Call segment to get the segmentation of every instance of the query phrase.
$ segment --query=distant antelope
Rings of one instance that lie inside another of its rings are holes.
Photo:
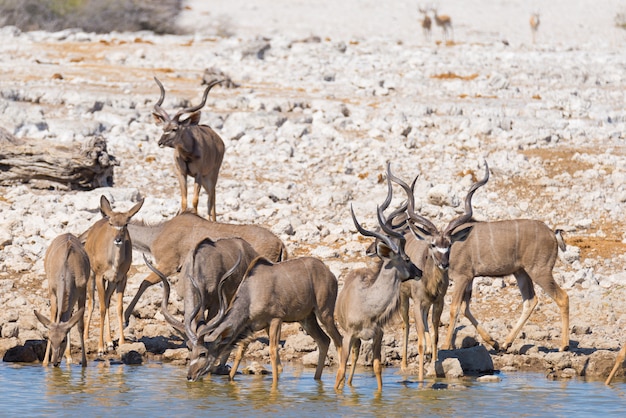
[[[119,345],[125,344],[123,320],[123,295],[127,281],[127,274],[132,262],[132,246],[130,236],[127,230],[127,225],[131,217],[137,213],[143,204],[143,200],[136,204],[127,212],[114,212],[107,198],[103,195],[100,200],[100,210],[103,217],[81,235],[80,239],[85,242],[85,249],[89,256],[93,277],[98,291],[100,314],[100,332],[98,346],[98,355],[105,354],[104,343],[104,328],[106,322],[106,338],[108,351],[113,349],[109,319],[109,306],[111,297],[114,291],[117,292],[117,309],[119,337]],[[88,304],[88,313],[84,336],[87,337],[94,305],[93,286]]]
[[[231,224],[212,222],[190,212],[185,212],[165,221],[154,225],[132,222],[128,224],[127,228],[131,237],[133,248],[151,254],[155,261],[157,269],[166,276],[171,276],[181,269],[184,259],[196,246],[199,242],[206,238],[216,239],[240,237],[245,240],[255,249],[257,253],[273,262],[285,261],[288,257],[287,250],[283,242],[268,229],[258,225],[248,224]],[[151,286],[159,282],[160,277],[152,271],[141,283],[137,293],[126,309],[124,317],[126,327],[135,307],[143,293]]]
[[[428,40],[430,39],[431,31],[432,21],[429,15],[428,14],[428,9],[425,9],[421,7],[418,7],[419,12],[421,13],[423,17],[422,18],[421,25],[423,32],[424,37]]]
[[[605,382],[606,386],[610,384],[614,376],[617,372],[619,368],[624,362],[626,358],[626,343],[621,349],[618,354],[616,359],[615,364],[606,381]]]
[[[72,363],[70,344],[70,331],[73,326],[78,324],[82,358],[81,363],[83,367],[87,366],[86,353],[84,339],[84,314],[90,270],[89,258],[80,241],[73,235],[68,233],[56,237],[47,249],[44,261],[44,266],[48,283],[50,302],[50,320],[35,310],[35,314],[38,319],[49,331],[46,350],[43,362],[44,367],[48,365],[49,358],[54,366],[59,366],[64,350],[67,364]],[[77,303],[78,309],[73,315],[72,310]]]
[[[439,230],[431,221],[415,212],[413,189],[404,182],[392,174],[388,164],[388,179],[400,185],[406,191],[408,206],[407,211],[410,221],[409,225],[410,231],[406,235],[406,245],[405,250],[410,259],[422,272],[422,278],[418,281],[408,281],[402,284],[400,300],[400,311],[404,326],[404,341],[402,356],[401,369],[407,369],[407,351],[409,331],[409,296],[414,302],[414,315],[418,338],[419,372],[419,380],[424,381],[424,354],[428,329],[428,320],[429,312],[432,306],[432,322],[433,328],[430,337],[432,360],[433,364],[438,360],[438,340],[440,319],[444,305],[444,299],[449,283],[448,271],[451,264],[456,261],[450,257],[450,249],[455,243],[466,240],[472,229],[472,225],[465,224],[472,219],[473,212],[471,202],[473,195],[477,189],[486,184],[489,178],[489,168],[485,162],[485,175],[483,179],[473,184],[467,194],[465,200],[465,210],[463,214],[451,220],[443,230]]]
[[[348,357],[351,352],[351,368],[347,384],[351,385],[358,358],[362,340],[372,340],[373,366],[377,381],[378,391],[382,390],[381,348],[383,335],[383,328],[397,310],[399,299],[401,282],[421,277],[421,272],[411,261],[404,251],[405,240],[403,236],[387,227],[380,208],[377,212],[378,222],[384,233],[365,230],[358,222],[351,207],[352,220],[361,235],[377,238],[376,251],[379,260],[375,268],[353,270],[345,278],[343,287],[338,297],[335,312],[338,321],[345,332],[342,349],[343,360],[339,365],[336,377],[335,389],[339,389],[344,384]]]
[[[446,15],[438,15],[437,9],[436,7],[432,7],[433,12],[436,25],[442,28],[444,38],[444,42],[448,42],[448,37],[449,31],[451,34],[451,40],[453,40],[453,31],[452,22],[450,16]]]
[[[181,109],[171,119],[166,111],[161,108],[165,95],[164,87],[156,77],[154,78],[160,89],[160,98],[154,106],[153,115],[157,123],[162,125],[164,132],[158,143],[160,147],[170,147],[174,149],[175,172],[179,183],[181,196],[181,213],[187,209],[187,176],[194,177],[194,188],[192,204],[193,210],[197,213],[200,189],[204,188],[208,195],[208,217],[214,221],[216,220],[216,185],[225,150],[224,141],[207,125],[199,125],[201,115],[200,110],[205,105],[208,94],[212,87],[222,82],[218,81],[211,82],[205,90],[202,101],[199,105]],[[181,122],[180,118],[186,114],[191,114]]]
[[[206,347],[199,347],[203,352],[198,354],[204,364],[211,364],[237,343],[257,331],[265,329],[269,336],[269,350],[273,376],[273,385],[277,385],[280,362],[278,351],[282,322],[299,322],[302,327],[317,343],[319,353],[318,362],[314,378],[320,380],[331,338],[337,348],[340,363],[342,358],[342,337],[336,327],[333,316],[337,294],[338,283],[333,273],[321,260],[311,257],[301,257],[274,264],[261,257],[252,262],[229,307],[224,292],[220,292],[220,309],[217,316],[204,325],[198,327],[196,334],[199,341],[205,340]],[[237,352],[230,374],[232,380],[248,345],[244,340]],[[208,367],[190,367],[189,380],[195,381],[207,373]],[[330,337],[320,327],[321,322]]]
[[[538,12],[534,12],[536,13],[532,13],[532,14],[529,21],[532,35],[532,41],[534,45],[536,38],[536,34],[538,30],[538,28],[540,24],[540,16]]]
[[[162,304],[162,313],[167,321],[186,339],[188,347],[191,351],[190,356],[189,377],[191,381],[195,375],[208,373],[213,364],[204,361],[204,340],[198,337],[197,331],[201,325],[207,323],[218,314],[220,306],[220,299],[218,288],[223,289],[226,304],[230,303],[242,280],[249,264],[259,255],[247,242],[240,238],[226,238],[215,240],[205,238],[189,251],[182,268],[179,288],[184,299],[184,322],[179,321],[167,308],[170,291],[168,277],[146,260],[148,267],[162,280],[164,287],[164,298]]]

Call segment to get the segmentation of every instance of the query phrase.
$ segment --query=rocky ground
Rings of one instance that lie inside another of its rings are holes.
[[[42,260],[49,242],[61,232],[81,233],[99,218],[98,200],[105,193],[116,208],[127,209],[142,196],[147,200],[136,218],[155,223],[175,215],[179,204],[177,184],[173,174],[170,149],[160,149],[155,142],[161,133],[150,116],[159,91],[152,77],[159,77],[168,92],[163,107],[169,110],[200,101],[205,71],[230,78],[234,85],[212,89],[202,119],[220,134],[227,146],[216,194],[219,221],[264,224],[284,240],[292,256],[313,255],[325,261],[341,282],[347,271],[370,264],[363,251],[370,241],[358,235],[348,214],[351,203],[364,226],[374,228],[376,207],[385,197],[384,169],[389,160],[396,175],[407,180],[419,174],[416,192],[420,212],[441,226],[457,215],[469,185],[482,174],[482,160],[488,161],[492,178],[473,198],[475,216],[482,220],[533,218],[564,230],[568,247],[555,266],[554,276],[570,297],[571,351],[557,353],[561,330],[557,305],[538,288],[539,305],[508,354],[491,352],[496,369],[546,371],[550,376],[603,378],[612,365],[626,325],[625,290],[626,115],[624,108],[626,73],[621,51],[626,32],[616,28],[607,36],[530,43],[530,35],[506,40],[500,32],[471,30],[470,23],[458,24],[454,42],[443,44],[437,30],[427,42],[416,28],[412,38],[398,35],[362,36],[311,30],[307,34],[267,29],[252,34],[226,19],[193,35],[159,36],[149,32],[97,35],[76,30],[23,33],[12,27],[0,28],[0,126],[20,138],[40,139],[77,148],[97,134],[107,138],[109,153],[118,158],[113,188],[79,192],[43,182],[2,186],[0,196],[0,352],[47,336],[32,310],[49,310]],[[514,278],[478,278],[474,281],[473,312],[491,334],[501,342],[521,312],[521,300]],[[126,332],[128,339],[143,343],[149,358],[183,360],[185,350],[163,352],[180,346],[159,312],[161,286],[154,286],[143,297]],[[292,325],[286,327],[283,359],[298,361],[315,347]],[[396,320],[385,333],[386,364],[399,365],[401,323]],[[148,270],[136,253],[124,301],[128,303]],[[266,362],[267,348],[262,339],[252,345],[250,356]],[[470,336],[480,342],[469,322],[462,320],[457,342]],[[91,359],[95,354],[97,329],[93,327],[88,343]],[[416,362],[415,331],[411,331],[411,363]],[[402,202],[401,190],[396,190],[393,206]],[[206,213],[204,197],[199,211]]]

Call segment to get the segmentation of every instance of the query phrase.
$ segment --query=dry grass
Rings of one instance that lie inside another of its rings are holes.
[[[477,72],[466,76],[459,75],[455,73],[451,72],[446,72],[448,73],[435,74],[430,77],[436,79],[445,80],[458,79],[468,81],[476,79],[478,76]]]

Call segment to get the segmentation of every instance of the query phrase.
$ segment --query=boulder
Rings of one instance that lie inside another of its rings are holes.
[[[488,373],[492,373],[494,370],[493,362],[491,357],[484,345],[478,345],[472,347],[454,350],[443,350],[439,351],[439,359],[438,363],[443,363],[446,359],[457,358],[465,375],[469,374],[471,375]]]

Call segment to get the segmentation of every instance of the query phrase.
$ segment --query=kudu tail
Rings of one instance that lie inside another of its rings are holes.
[[[563,252],[566,251],[566,244],[562,235],[563,231],[562,229],[556,229],[555,232],[555,234],[557,241],[559,247]]]

